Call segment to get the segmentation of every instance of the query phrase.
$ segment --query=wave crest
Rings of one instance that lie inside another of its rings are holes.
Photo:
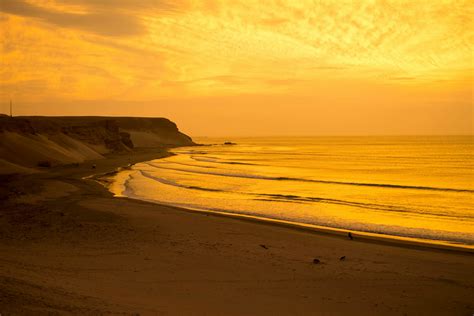
[[[453,192],[474,193],[474,190],[469,189],[453,188],[440,187],[422,186],[406,185],[392,184],[376,183],[354,182],[350,182],[329,180],[309,179],[286,177],[273,177],[260,175],[242,174],[230,173],[208,172],[201,171],[160,166],[150,163],[146,163],[155,168],[165,169],[189,173],[212,175],[216,176],[244,178],[279,181],[287,181],[306,182],[339,185],[355,186],[370,187],[377,187],[391,189],[408,189],[415,190],[438,191]]]

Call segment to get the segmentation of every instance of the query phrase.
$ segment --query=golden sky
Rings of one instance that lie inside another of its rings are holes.
[[[221,0],[207,1],[177,0],[0,0],[0,99],[2,112],[6,112],[8,101],[13,99],[16,114],[163,116],[174,120],[182,130],[192,135],[319,135],[412,134],[464,134],[473,132],[473,87],[474,1],[391,1]]]

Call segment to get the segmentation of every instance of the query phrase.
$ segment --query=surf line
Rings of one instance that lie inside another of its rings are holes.
[[[358,186],[387,188],[420,190],[435,191],[455,192],[462,193],[474,193],[474,190],[469,189],[447,188],[439,187],[421,186],[401,185],[393,184],[354,182],[349,182],[328,180],[306,179],[286,177],[271,177],[254,175],[236,174],[230,174],[211,172],[205,172],[194,170],[187,170],[176,168],[158,166],[154,164],[148,163],[147,164],[155,168],[164,169],[178,171],[188,173],[211,175],[227,177],[232,177],[254,179],[268,180],[279,181],[287,181],[306,182],[326,184]]]

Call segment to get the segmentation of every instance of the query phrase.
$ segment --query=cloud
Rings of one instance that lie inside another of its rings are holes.
[[[163,97],[170,98],[195,97],[217,95],[280,94],[314,96],[315,103],[324,104],[332,93],[340,99],[347,100],[341,92],[351,86],[359,88],[355,101],[373,93],[383,95],[378,89],[388,86],[407,90],[400,99],[418,89],[435,95],[442,83],[432,83],[437,79],[451,80],[443,91],[464,89],[471,82],[473,37],[472,19],[473,1],[392,2],[374,1],[347,2],[302,0],[297,1],[285,0],[206,0],[0,0],[0,38],[0,82],[24,84],[28,89],[16,91],[27,99],[30,89],[36,91],[35,84],[20,80],[41,79],[48,84],[41,92],[45,100],[54,96],[73,98],[103,98],[105,94],[128,100],[152,100]]]
[[[342,70],[350,68],[349,66],[317,66],[313,66],[315,67],[310,67],[307,69],[312,70]]]
[[[83,6],[89,8],[112,10],[119,8],[125,10],[144,10],[142,9],[151,10],[155,9],[163,12],[180,12],[181,8],[185,7],[184,1],[180,0],[169,1],[167,0],[139,0],[141,1],[133,0],[61,0],[58,2],[71,5],[78,5]]]
[[[124,36],[139,35],[146,32],[145,28],[138,17],[112,10],[110,11],[98,10],[83,14],[75,13],[71,13],[48,9],[30,4],[24,1],[18,0],[2,0],[0,10],[5,13],[38,19],[61,27],[78,29],[106,36]]]
[[[121,51],[136,54],[142,55],[143,56],[158,55],[158,53],[153,51],[133,46],[134,45],[125,44],[104,38],[93,36],[87,36],[89,37],[84,37],[83,40],[91,43],[108,47]]]
[[[260,22],[261,24],[269,26],[277,26],[282,24],[289,23],[290,21],[289,19],[281,18],[271,18],[269,19],[262,19]]]
[[[412,77],[402,76],[400,77],[392,77],[387,79],[392,80],[397,80],[401,81],[408,80],[415,80],[416,78],[417,77]]]
[[[0,83],[0,95],[4,96],[12,94],[18,94],[27,93],[33,95],[39,94],[43,91],[48,88],[48,83],[46,80],[38,79],[31,79],[29,80],[22,80],[15,82],[4,83]]]

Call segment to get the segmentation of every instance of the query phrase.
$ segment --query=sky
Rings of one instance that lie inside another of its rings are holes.
[[[176,122],[182,131],[195,136],[354,135],[473,134],[473,91],[474,1],[412,1],[218,0],[208,1],[174,0],[0,0],[0,112],[8,113],[11,98],[15,115],[93,115],[166,117]]]

